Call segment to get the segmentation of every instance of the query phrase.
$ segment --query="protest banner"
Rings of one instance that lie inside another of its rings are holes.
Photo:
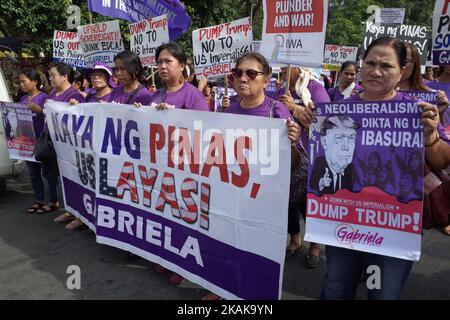
[[[86,65],[90,68],[97,62],[102,62],[107,64],[111,67],[114,67],[114,56],[124,50],[123,43],[120,31],[118,19],[113,21],[110,21],[80,26],[78,28],[78,33],[81,47]]]
[[[379,15],[379,23],[382,24],[395,24],[402,25],[404,21],[405,13],[405,8],[380,8]]]
[[[45,113],[49,121],[49,130],[57,152],[66,208],[77,216],[89,216],[98,242],[126,250],[169,269],[227,299],[280,299],[285,253],[290,167],[290,144],[283,119],[258,118],[228,114],[174,109],[161,112],[151,107],[135,108],[129,105],[107,104],[80,104],[67,109],[67,104],[51,101],[46,104]]]
[[[341,46],[335,45],[326,45],[325,50],[323,64],[326,65],[332,65],[339,66],[347,61],[356,62],[358,50],[358,47]]]
[[[307,67],[321,67],[323,62],[323,50],[325,42],[325,37],[328,9],[328,0],[309,1],[301,0],[290,1],[286,0],[263,0],[263,6],[264,14],[261,52],[270,62],[300,65]]]
[[[432,38],[433,44],[433,64],[438,65],[450,65],[450,0],[436,0],[435,5],[433,16]]]
[[[236,60],[241,56],[251,51],[251,47],[253,42],[253,37],[251,19],[249,17],[210,27],[195,30],[192,34],[193,52],[196,76],[200,79],[208,77],[222,76],[231,73],[231,69],[234,68]]]
[[[422,208],[424,154],[423,147],[423,128],[421,124],[421,110],[413,99],[399,101],[319,103],[316,109],[317,115],[310,129],[310,147],[308,177],[307,211],[305,240],[349,249],[416,261],[420,259],[421,245]]]
[[[2,116],[2,120],[9,156],[10,159],[16,159],[30,161],[35,161],[34,156],[34,149],[36,142],[36,140],[34,128],[32,111],[28,109],[26,105],[18,103],[0,102],[0,108]]]
[[[130,33],[130,50],[136,53],[139,57],[143,66],[150,66],[156,64],[155,58],[156,50],[161,44],[169,42],[169,32],[167,15],[157,17],[148,19],[129,25]]]
[[[427,27],[414,25],[377,25],[371,21],[366,21],[365,26],[365,33],[362,47],[361,48],[361,59],[364,55],[365,51],[372,41],[383,36],[388,36],[396,38],[402,41],[412,43],[418,50],[421,56],[421,65],[425,65],[428,53],[429,36]]]
[[[88,0],[88,9],[92,12],[96,12],[102,15],[123,19],[129,22],[138,22],[146,19],[163,15],[167,15],[169,22],[169,32],[170,40],[174,41],[181,37],[189,28],[191,22],[191,18],[187,13],[183,4],[178,0],[163,1],[155,0],[110,0],[104,1],[92,0]]]
[[[54,30],[53,45],[53,62],[63,62],[73,67],[82,68],[86,68],[85,62],[83,58],[83,53],[80,47],[78,36],[76,32],[70,32],[66,31]]]

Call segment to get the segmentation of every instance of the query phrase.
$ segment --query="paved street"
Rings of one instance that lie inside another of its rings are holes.
[[[51,221],[60,211],[45,215],[27,215],[26,210],[34,201],[26,170],[21,176],[13,180],[9,180],[7,190],[0,192],[0,299],[170,299],[200,299],[207,291],[194,284],[186,281],[179,286],[172,286],[167,281],[167,276],[153,272],[154,264],[144,260],[128,261],[124,252],[112,247],[97,244],[93,233],[86,228],[74,231],[67,231],[63,225]],[[450,238],[435,230],[426,230],[422,240],[423,250],[421,261],[415,264],[403,293],[403,299],[450,299]],[[284,275],[283,299],[318,299],[325,268],[324,263],[316,270],[310,270],[303,266],[307,249],[307,243],[301,251],[286,263]],[[81,269],[81,290],[70,290],[65,286],[68,276],[66,272],[68,265],[78,265]],[[358,298],[365,299],[365,291],[362,285],[358,293]]]

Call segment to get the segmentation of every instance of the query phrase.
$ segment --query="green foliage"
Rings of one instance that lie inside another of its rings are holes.
[[[0,34],[7,37],[18,37],[28,44],[28,51],[35,53],[44,52],[47,56],[51,55],[51,42],[54,29],[67,30],[66,23],[68,16],[67,9],[71,4],[78,5],[81,9],[81,24],[89,24],[89,18],[86,0],[0,0]],[[329,0],[329,12],[326,36],[326,43],[344,45],[361,46],[364,32],[363,22],[372,15],[366,11],[370,5],[377,5],[383,7],[406,8],[405,24],[427,25],[431,30],[431,19],[435,1],[427,0]],[[188,14],[193,18],[190,28],[186,34],[178,40],[189,55],[192,53],[192,31],[207,26],[211,26],[249,16],[253,11],[253,33],[255,41],[261,39],[263,16],[262,7],[262,0],[182,0],[186,7]],[[120,20],[121,31],[127,47],[128,46],[129,36],[128,24],[125,20]],[[93,13],[93,22],[99,22],[114,19]]]

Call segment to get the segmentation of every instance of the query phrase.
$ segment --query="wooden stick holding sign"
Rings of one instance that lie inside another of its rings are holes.
[[[227,75],[224,75],[224,92],[225,96],[228,96],[228,86]]]
[[[155,74],[154,67],[152,64],[151,68],[151,72],[152,86],[156,87],[155,82]]]
[[[292,66],[290,65],[288,65],[287,75],[286,79],[285,94],[285,95],[289,95],[290,80],[291,76],[291,70]]]

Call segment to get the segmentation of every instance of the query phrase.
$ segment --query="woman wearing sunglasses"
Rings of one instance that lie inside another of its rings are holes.
[[[276,118],[287,119],[286,125],[291,145],[292,152],[291,167],[297,164],[299,157],[299,152],[297,148],[297,144],[300,133],[300,126],[292,120],[292,117],[287,107],[280,102],[265,95],[265,89],[267,88],[271,74],[269,65],[266,59],[258,53],[252,52],[244,55],[237,59],[236,66],[232,71],[235,89],[241,100],[233,103],[223,111],[226,113]],[[219,300],[221,297],[213,293],[208,293],[201,300]]]

